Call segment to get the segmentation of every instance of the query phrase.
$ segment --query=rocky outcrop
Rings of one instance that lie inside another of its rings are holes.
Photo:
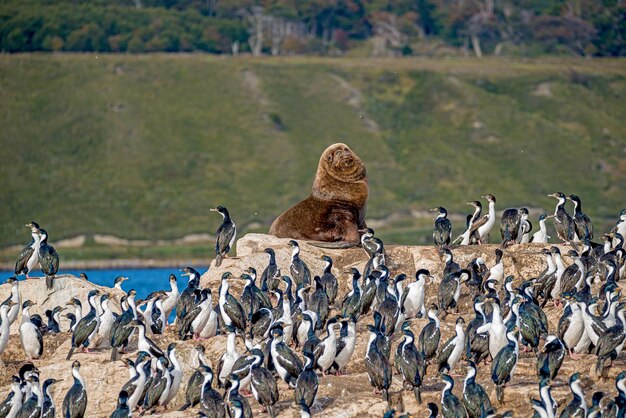
[[[367,341],[367,324],[371,322],[371,317],[364,317],[357,325],[357,347],[344,376],[321,376],[317,402],[312,411],[315,417],[382,417],[386,407],[379,395],[373,395],[365,369],[364,359]],[[89,402],[86,416],[95,418],[108,417],[115,407],[118,392],[129,377],[121,362],[109,362],[110,350],[102,350],[93,354],[76,353],[73,358],[80,361],[88,390]],[[276,251],[277,263],[285,275],[289,272],[290,249],[287,245],[288,240],[257,234],[249,234],[237,241],[237,257],[224,259],[219,269],[213,266],[202,276],[202,285],[217,289],[223,272],[229,271],[238,276],[248,266],[254,266],[260,274],[266,265],[268,257],[262,250],[270,246]],[[79,297],[86,307],[86,294],[97,286],[72,276],[63,276],[56,279],[54,291],[48,294],[43,280],[20,281],[22,299],[28,298],[38,303],[32,312],[40,313],[57,305],[64,305],[71,296]],[[617,360],[606,381],[595,380],[591,372],[596,356],[588,355],[577,361],[567,358],[553,388],[553,394],[560,405],[565,405],[571,398],[566,382],[570,375],[577,371],[583,376],[582,387],[589,399],[595,390],[604,390],[609,397],[615,394],[614,379],[618,372],[626,367],[623,356]],[[418,268],[429,268],[437,280],[427,286],[426,301],[436,301],[437,282],[441,279],[443,264],[433,247],[388,246],[387,253],[392,273],[406,272],[410,280]],[[52,395],[58,408],[71,384],[71,361],[64,360],[70,346],[71,334],[66,332],[56,335],[46,335],[44,356],[35,362],[40,369],[42,378],[52,377],[65,379],[54,387]],[[499,407],[499,411],[512,410],[515,417],[530,417],[529,397],[537,397],[536,358],[533,353],[522,353],[513,381],[505,388],[505,403]],[[322,270],[321,255],[330,255],[334,261],[334,272],[341,282],[339,300],[348,288],[346,270],[354,266],[362,270],[366,262],[366,256],[361,248],[338,250],[323,249],[301,242],[301,256],[310,267],[312,274],[319,274]],[[176,412],[183,402],[187,381],[194,366],[190,360],[193,347],[199,343],[205,345],[208,358],[214,367],[226,346],[226,337],[220,336],[208,340],[179,342],[177,348],[185,373],[180,391],[167,411],[156,414],[162,417],[195,417],[195,411]],[[439,402],[443,385],[431,367],[422,389],[424,404],[418,407],[411,392],[402,390],[402,383],[398,375],[394,375],[391,390],[395,408],[402,406],[417,416],[426,416],[426,402]],[[528,244],[514,246],[506,250],[504,256],[505,274],[513,274],[519,280],[535,276],[544,268],[543,257],[538,254],[541,246]],[[0,397],[5,396],[8,391],[10,376],[17,372],[24,359],[18,335],[12,335],[7,349],[1,357],[5,364],[0,371]],[[457,248],[453,251],[456,261],[463,266],[475,257],[483,257],[488,266],[493,266],[495,245]],[[276,408],[279,417],[294,417],[299,415],[293,403],[293,391],[279,381],[280,400]],[[495,389],[490,377],[490,366],[480,364],[477,381],[485,387],[491,398],[495,403]],[[468,321],[473,315],[469,302],[468,290],[464,286],[461,298],[460,313]],[[451,336],[457,315],[451,313],[442,324],[442,341]],[[555,333],[562,310],[549,305],[546,309],[551,328]],[[154,340],[163,349],[178,337],[173,327],[163,336],[155,336]],[[462,390],[463,366],[457,366],[455,392],[458,396]],[[411,327],[417,335],[426,322],[425,318],[412,321]],[[255,416],[265,416],[254,399],[249,397]],[[11,287],[5,284],[0,287],[0,297],[7,298]],[[114,289],[99,287],[102,292],[110,292],[117,301],[120,295]],[[232,293],[238,295],[242,285],[233,280]],[[136,346],[131,345],[131,354],[123,356],[134,358]],[[392,347],[393,351],[401,337],[395,336]],[[67,324],[62,324],[62,329],[67,331]]]

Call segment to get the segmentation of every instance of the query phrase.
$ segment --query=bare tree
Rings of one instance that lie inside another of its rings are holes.
[[[262,47],[264,39],[264,24],[265,16],[263,7],[258,6],[254,6],[249,9],[243,9],[239,12],[244,18],[248,25],[248,30],[249,36],[248,40],[253,56],[260,56],[262,52]]]

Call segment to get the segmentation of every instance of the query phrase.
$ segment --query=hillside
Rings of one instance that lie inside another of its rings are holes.
[[[615,220],[622,206],[626,167],[626,60],[551,60],[529,61],[448,59],[444,60],[393,59],[377,60],[310,58],[224,58],[202,55],[0,55],[0,175],[3,184],[0,190],[0,246],[24,243],[28,236],[23,224],[33,218],[46,227],[53,241],[82,234],[104,233],[131,239],[175,239],[191,233],[215,231],[220,219],[207,209],[223,203],[243,230],[263,232],[280,212],[308,194],[319,155],[330,142],[346,142],[367,162],[371,191],[367,217],[372,221],[400,213],[389,222],[376,223],[383,236],[403,244],[426,239],[431,219],[409,216],[440,204],[459,214],[469,213],[465,202],[488,192],[498,196],[498,208],[523,205],[550,211],[555,201],[545,195],[559,190],[580,195],[587,213],[604,227]]]

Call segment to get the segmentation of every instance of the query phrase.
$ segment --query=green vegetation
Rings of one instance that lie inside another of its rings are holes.
[[[600,56],[626,56],[626,3],[616,0],[526,0],[510,2],[487,0],[463,1],[435,0],[175,0],[3,0],[0,4],[0,51],[13,52],[55,51],[94,52],[173,52],[200,51],[223,54],[251,52],[255,55],[337,55],[365,53],[377,56],[421,55],[432,56],[468,54],[483,55],[534,56],[544,54]]]
[[[0,201],[0,246],[27,242],[26,222],[34,219],[46,227],[53,243],[62,238],[95,233],[111,234],[130,239],[148,238],[171,239],[198,232],[214,232],[222,219],[207,209],[222,204],[229,208],[241,232],[266,230],[273,219],[282,211],[308,194],[320,153],[329,143],[346,141],[367,163],[371,191],[367,218],[380,220],[396,213],[376,229],[391,243],[423,242],[429,234],[430,217],[410,217],[410,210],[423,211],[441,204],[457,215],[469,212],[465,202],[488,192],[498,196],[497,210],[521,205],[552,211],[555,201],[545,195],[555,191],[580,194],[586,212],[599,224],[614,221],[625,203],[626,163],[626,65],[624,60],[549,60],[531,61],[450,59],[442,60],[389,59],[379,60],[311,58],[224,58],[201,55],[8,55],[0,56]],[[456,220],[455,233],[462,228]]]

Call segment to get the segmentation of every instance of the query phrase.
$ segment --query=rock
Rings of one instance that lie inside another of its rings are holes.
[[[380,395],[373,395],[367,376],[364,361],[368,337],[367,325],[373,321],[369,315],[357,323],[357,346],[344,376],[321,376],[317,401],[311,411],[315,417],[381,417],[387,408]],[[86,382],[89,398],[86,417],[107,418],[114,409],[118,392],[128,379],[128,372],[121,362],[110,363],[110,350],[102,350],[93,354],[75,353],[73,357],[81,362],[81,372]],[[275,250],[278,264],[284,274],[289,274],[290,249],[286,240],[258,234],[248,234],[237,242],[237,257],[224,259],[221,268],[211,267],[200,282],[216,291],[224,270],[238,275],[249,266],[255,267],[260,275],[269,260],[264,248],[271,247]],[[120,295],[114,289],[99,287],[72,276],[63,276],[56,280],[54,290],[48,297],[43,280],[20,281],[22,296],[38,302],[32,311],[39,312],[57,305],[64,305],[71,296],[78,296],[85,305],[87,293],[94,288],[113,293],[118,300]],[[387,246],[387,253],[393,275],[404,271],[411,281],[417,268],[428,268],[435,277],[435,282],[426,287],[426,303],[434,301],[444,265],[434,247],[402,246]],[[513,410],[515,418],[531,416],[529,398],[538,396],[538,381],[536,375],[536,356],[531,353],[522,353],[514,377],[504,392],[504,404],[498,407],[499,412]],[[54,387],[52,395],[58,410],[71,383],[71,361],[64,360],[70,345],[71,333],[44,336],[45,354],[35,363],[40,370],[42,380],[51,377],[65,379]],[[334,271],[341,283],[339,301],[349,288],[347,269],[354,266],[362,270],[368,258],[361,248],[338,250],[323,249],[301,242],[301,257],[306,261],[314,275],[322,271],[321,255],[328,254],[334,259]],[[195,416],[195,408],[181,413],[177,411],[184,401],[184,392],[193,367],[190,360],[194,346],[202,343],[206,348],[206,355],[212,366],[216,366],[226,346],[226,337],[221,335],[208,340],[178,342],[178,356],[183,366],[184,374],[180,390],[168,409],[156,416],[174,418]],[[431,366],[422,387],[423,404],[418,407],[411,391],[403,391],[400,377],[394,373],[390,392],[394,405],[416,416],[426,416],[426,403],[431,402],[439,403],[443,384]],[[509,247],[504,252],[505,274],[514,274],[518,284],[522,279],[536,276],[544,269],[543,257],[538,254],[542,245],[526,244]],[[567,356],[557,380],[553,384],[553,394],[559,405],[566,405],[572,398],[566,381],[572,373],[579,372],[584,376],[593,376],[595,356],[587,355],[576,362]],[[25,357],[17,335],[12,335],[3,357],[4,365],[0,370],[0,398],[4,399],[9,389],[10,376],[17,372]],[[593,391],[604,390],[608,397],[615,397],[614,378],[626,366],[623,353],[615,362],[607,380],[586,377],[581,384],[588,402]],[[453,249],[455,260],[464,267],[475,257],[483,257],[489,267],[494,263],[496,244]],[[453,334],[455,321],[460,314],[468,322],[474,317],[466,286],[462,288],[459,315],[450,314],[441,324],[443,342]],[[278,417],[299,417],[298,410],[293,404],[293,391],[280,380],[279,385],[280,399],[275,409]],[[495,388],[490,378],[491,367],[480,363],[477,379],[485,388],[495,405]],[[549,320],[551,332],[555,332],[562,310],[549,304],[545,310]],[[163,349],[178,337],[172,326],[164,336],[154,336],[154,341]],[[464,370],[462,364],[456,368],[455,394],[461,395]],[[422,318],[411,321],[411,328],[417,336],[427,320]],[[255,416],[263,416],[255,398],[249,398]],[[242,284],[233,280],[231,292],[238,297]],[[133,341],[130,346],[131,352],[122,358],[135,358],[137,344]],[[10,291],[9,285],[1,285],[0,297],[6,298]],[[401,336],[396,335],[391,346],[394,353]],[[243,345],[238,338],[238,350],[243,351]]]

